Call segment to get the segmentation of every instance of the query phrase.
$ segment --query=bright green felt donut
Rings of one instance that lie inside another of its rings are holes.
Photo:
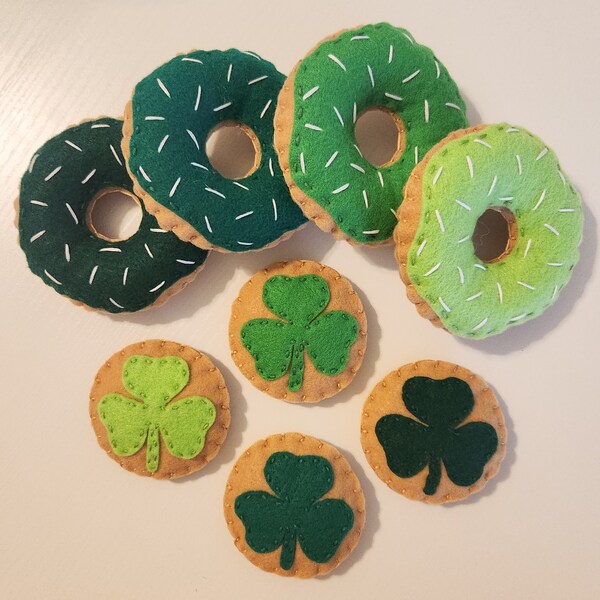
[[[231,49],[226,51],[197,51],[175,57],[138,83],[132,98],[133,129],[129,143],[129,167],[137,182],[148,195],[191,226],[199,236],[185,238],[200,246],[236,252],[260,249],[273,243],[305,222],[302,212],[292,200],[280,170],[273,146],[273,115],[277,96],[285,78],[273,65],[254,54]],[[225,178],[212,167],[206,155],[206,140],[211,130],[221,123],[232,121],[243,123],[252,129],[261,145],[261,161],[256,170],[246,178],[235,180]]]
[[[395,212],[402,199],[402,190],[413,168],[429,149],[452,131],[466,126],[465,105],[454,82],[430,49],[416,43],[408,31],[382,23],[344,32],[333,39],[325,41],[303,59],[297,69],[294,81],[294,122],[289,151],[290,172],[295,184],[330,215],[343,234],[358,243],[380,243],[389,239],[397,222]],[[383,107],[397,113],[405,128],[405,148],[399,159],[389,166],[376,168],[364,159],[355,143],[354,125],[361,112],[370,107]]]
[[[207,252],[179,240],[175,235],[160,228],[155,218],[144,210],[139,230],[127,240],[114,242],[99,238],[87,226],[87,213],[90,202],[101,190],[116,187],[132,193],[132,182],[128,175],[120,149],[123,122],[115,119],[101,118],[71,127],[47,142],[35,153],[21,182],[19,202],[19,239],[31,270],[58,292],[90,307],[112,313],[137,311],[152,304],[177,281],[190,275],[204,263]]]
[[[568,280],[579,257],[578,247],[582,236],[583,215],[579,195],[562,171],[555,155],[540,139],[521,128],[500,123],[458,138],[444,145],[428,159],[422,178],[420,221],[407,257],[407,274],[417,292],[437,314],[448,331],[463,337],[482,338],[499,333],[513,325],[522,323],[542,313],[556,298]],[[500,261],[484,264],[475,256],[472,236],[478,219],[488,208],[505,207],[513,213],[518,231],[517,238],[511,252]]]

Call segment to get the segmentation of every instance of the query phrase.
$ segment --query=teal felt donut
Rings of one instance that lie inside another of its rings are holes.
[[[203,248],[234,252],[259,250],[280,241],[305,222],[301,211],[292,200],[280,170],[273,146],[273,115],[277,96],[285,78],[271,63],[252,53],[231,49],[226,51],[197,51],[176,57],[155,70],[136,85],[125,119],[123,150],[140,196],[164,228],[172,230],[181,238]],[[233,122],[249,129],[255,134],[254,146],[258,153],[254,171],[241,180],[226,179],[211,166],[206,153],[206,141],[211,131],[221,124]]]
[[[90,203],[106,190],[118,188],[132,195],[132,182],[128,175],[120,149],[123,121],[110,118],[101,118],[84,122],[64,131],[47,142],[35,153],[21,181],[18,209],[19,242],[27,258],[30,270],[58,292],[89,307],[111,313],[134,312],[162,301],[182,287],[204,263],[207,252],[179,240],[175,235],[160,228],[155,218],[144,210],[139,230],[129,238],[121,241],[110,241],[94,234],[88,224]]]
[[[452,131],[466,126],[465,105],[454,82],[445,68],[428,47],[416,43],[410,32],[383,23],[350,30],[325,40],[300,61],[284,86],[277,106],[275,142],[283,170],[295,200],[319,227],[353,243],[374,245],[389,241],[396,223],[396,211],[401,201],[403,188],[413,168],[431,147]],[[399,132],[398,148],[392,161],[377,167],[365,160],[355,140],[355,123],[362,112],[374,108],[382,108],[393,116]]]
[[[555,155],[542,140],[522,128],[504,124],[477,126],[451,134],[428,154],[411,175],[395,232],[396,252],[402,278],[408,286],[410,297],[423,315],[456,335],[471,338],[484,338],[526,321],[540,314],[555,301],[568,280],[579,257],[578,247],[582,238],[583,214],[579,195],[561,168]],[[472,239],[478,219],[490,209],[503,215],[507,225],[507,242],[499,254],[485,261],[478,258]]]

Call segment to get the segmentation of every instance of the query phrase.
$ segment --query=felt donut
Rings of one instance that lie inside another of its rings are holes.
[[[71,127],[49,140],[34,154],[21,182],[18,210],[19,241],[27,259],[30,270],[58,292],[87,307],[111,313],[132,312],[164,302],[169,296],[183,288],[203,265],[208,253],[184,242],[159,226],[155,218],[144,210],[139,230],[127,239],[120,241],[105,238],[96,232],[90,220],[91,209],[99,198],[109,192],[118,190],[134,198],[132,187],[120,150],[123,121],[111,118],[99,118]]]
[[[258,250],[271,246],[286,238],[305,221],[301,211],[292,200],[278,165],[273,145],[273,116],[277,95],[285,78],[272,64],[253,53],[232,49],[225,51],[196,51],[177,56],[157,69],[137,84],[125,115],[123,149],[137,192],[164,229],[171,230],[180,238],[202,248],[231,252]],[[251,137],[256,154],[253,168],[240,180],[225,178],[211,166],[206,151],[206,141],[211,132],[223,124],[237,124]]]
[[[429,48],[418,44],[406,30],[382,23],[343,32],[322,42],[297,64],[280,93],[275,119],[275,143],[282,168],[293,197],[303,210],[320,228],[352,243],[374,245],[389,242],[397,222],[396,211],[402,199],[402,191],[412,169],[431,147],[452,131],[466,126],[465,105],[454,82],[445,68]],[[355,138],[355,123],[363,112],[375,108],[382,109],[392,115],[398,131],[398,143],[393,157],[384,165],[376,167],[363,158]]]
[[[580,197],[561,168],[555,155],[542,140],[522,128],[504,123],[474,127],[453,133],[433,148],[413,172],[407,184],[395,232],[396,256],[408,293],[421,315],[459,337],[485,338],[539,315],[554,302],[569,279],[579,256],[578,248],[582,235],[583,218]],[[472,237],[479,218],[488,210],[498,211],[506,221],[507,243],[503,251],[488,261],[482,261],[476,255]]]

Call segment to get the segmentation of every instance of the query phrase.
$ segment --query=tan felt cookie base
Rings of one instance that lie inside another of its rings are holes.
[[[229,327],[229,337],[232,358],[238,367],[254,386],[273,397],[294,403],[314,403],[335,395],[351,382],[362,363],[367,343],[367,327],[366,316],[360,298],[347,279],[330,267],[308,260],[297,260],[288,262],[274,264],[255,274],[242,288],[239,295],[233,303]],[[280,319],[264,305],[262,297],[263,285],[270,278],[277,275],[294,276],[312,274],[322,276],[329,285],[331,297],[329,303],[323,312],[334,310],[343,310],[353,315],[357,320],[359,329],[358,338],[351,348],[347,366],[343,372],[335,376],[328,376],[318,372],[305,352],[303,388],[297,392],[288,391],[289,372],[275,381],[267,381],[256,372],[254,360],[242,344],[240,332],[243,325],[251,319],[260,318]]]
[[[307,578],[326,574],[340,564],[356,547],[365,522],[365,500],[360,483],[349,464],[336,448],[315,438],[298,433],[286,433],[271,436],[254,444],[243,453],[234,465],[227,482],[224,498],[224,512],[228,527],[233,537],[236,546],[253,564],[266,571],[285,576]],[[270,553],[260,554],[252,550],[245,541],[245,527],[235,513],[234,507],[235,499],[244,492],[258,490],[274,493],[265,480],[263,469],[268,458],[275,452],[286,451],[298,455],[318,455],[328,460],[334,469],[334,486],[322,499],[329,498],[343,499],[354,511],[354,524],[331,560],[326,563],[315,563],[306,557],[297,542],[295,561],[290,571],[280,568],[280,549]]]
[[[411,499],[436,504],[458,501],[482,489],[490,478],[495,476],[505,455],[507,435],[503,413],[493,392],[484,380],[470,371],[458,365],[441,361],[424,360],[406,365],[390,373],[375,386],[364,405],[361,422],[361,443],[367,459],[377,475],[393,490]],[[473,410],[461,425],[474,421],[483,421],[493,426],[498,434],[498,448],[485,467],[482,477],[470,487],[455,486],[448,478],[443,463],[441,481],[435,494],[430,496],[424,494],[423,490],[428,472],[427,467],[412,478],[400,478],[389,469],[384,451],[375,433],[375,427],[380,418],[389,414],[399,414],[417,420],[407,409],[402,400],[402,389],[404,382],[415,376],[423,376],[435,379],[454,377],[464,380],[470,387],[473,393],[475,402]]]
[[[444,146],[451,141],[484,129],[487,125],[480,125],[456,131],[450,134],[430,149],[423,159],[413,170],[406,184],[404,192],[404,198],[398,210],[398,223],[394,229],[393,238],[395,245],[395,255],[399,268],[400,275],[407,288],[407,296],[414,305],[420,315],[431,322],[434,326],[445,329],[439,317],[429,305],[417,292],[408,275],[406,266],[408,254],[419,226],[422,207],[422,175],[427,166],[430,159]]]
[[[293,199],[299,206],[306,217],[314,222],[323,231],[331,234],[338,239],[345,240],[351,244],[372,247],[391,244],[392,239],[368,243],[362,243],[350,237],[339,228],[328,212],[296,185],[291,175],[289,159],[289,151],[294,123],[294,85],[296,73],[303,59],[301,59],[296,65],[284,84],[279,94],[274,119],[274,143],[277,153],[280,166]],[[308,56],[322,44],[337,37],[349,29],[344,29],[322,40],[311,49],[306,56]]]
[[[224,253],[231,253],[231,251],[211,243],[188,223],[173,212],[158,202],[140,186],[136,174],[129,169],[130,148],[130,142],[133,130],[132,100],[127,103],[124,114],[123,134],[121,149],[124,157],[127,170],[133,182],[133,188],[135,193],[143,202],[146,210],[155,217],[161,228],[172,232],[183,241],[188,242],[202,249],[218,251]],[[286,232],[272,242],[259,248],[248,249],[244,252],[257,252],[271,248],[291,237],[295,233],[307,224],[303,224],[297,228]]]
[[[90,394],[89,413],[98,442],[111,458],[117,462],[124,468],[137,474],[162,479],[172,479],[188,475],[201,469],[216,456],[225,440],[230,423],[230,408],[228,391],[221,373],[207,356],[190,347],[170,341],[148,340],[143,342],[133,344],[116,353],[101,367],[96,376]],[[211,400],[216,409],[216,420],[207,433],[204,448],[197,456],[191,459],[180,459],[170,455],[162,435],[160,437],[159,467],[153,474],[146,470],[146,444],[135,454],[129,457],[118,456],[112,451],[106,429],[99,417],[97,407],[99,402],[104,395],[115,392],[127,397],[132,396],[125,388],[122,381],[122,368],[126,360],[133,355],[145,355],[153,357],[172,356],[179,356],[187,362],[190,372],[189,382],[171,402],[190,396],[204,396]]]

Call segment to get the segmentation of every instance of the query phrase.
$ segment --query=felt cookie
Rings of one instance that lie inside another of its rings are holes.
[[[137,474],[162,479],[178,478],[192,473],[202,468],[215,457],[224,442],[230,422],[229,395],[222,375],[207,356],[189,347],[171,341],[150,340],[133,344],[114,354],[98,371],[91,390],[89,406],[91,421],[99,443],[109,456],[124,468]]]
[[[239,252],[264,249],[290,236],[305,220],[300,210],[291,199],[276,158],[273,146],[273,113],[277,96],[285,78],[272,64],[253,53],[232,49],[225,51],[196,51],[177,56],[154,71],[138,83],[125,113],[123,149],[138,194],[163,228],[201,248],[230,252]],[[206,142],[210,133],[225,124],[238,126],[252,139],[256,157],[252,169],[241,180],[227,179],[214,169],[206,156]]]
[[[460,337],[483,338],[496,334],[539,315],[556,300],[579,258],[578,247],[582,238],[583,217],[580,196],[562,170],[554,153],[538,138],[524,129],[504,124],[483,125],[453,133],[433,148],[413,172],[406,187],[395,232],[396,256],[408,294],[422,316]],[[482,261],[475,252],[474,232],[480,218],[491,213],[503,220],[506,231],[506,245],[497,253]]]
[[[17,203],[19,242],[26,255],[30,270],[56,291],[89,308],[111,313],[132,312],[161,304],[188,284],[202,267],[208,253],[184,242],[159,226],[155,218],[144,210],[138,231],[125,240],[108,239],[96,231],[90,218],[95,203],[108,193],[120,191],[142,204],[133,194],[133,187],[120,152],[122,121],[105,117],[83,122],[67,129],[44,144],[33,156],[21,182],[20,193]]]
[[[264,570],[286,576],[305,578],[325,574],[339,565],[353,550],[357,544],[365,522],[365,501],[360,483],[349,464],[336,448],[315,438],[298,433],[287,433],[271,436],[254,444],[243,453],[234,466],[227,483],[224,498],[225,517],[236,546],[253,564]]]
[[[507,434],[503,414],[495,396],[484,380],[461,366],[446,362],[426,360],[406,365],[388,375],[376,385],[364,405],[361,424],[361,443],[368,461],[375,472],[391,489],[411,499],[437,504],[457,501],[483,488],[489,479],[496,475],[505,454]]]
[[[229,328],[231,353],[236,365],[255,387],[274,397],[291,402],[317,402],[334,395],[350,383],[362,363],[367,341],[367,329],[366,316],[360,299],[348,281],[336,271],[324,265],[306,260],[296,260],[285,263],[276,263],[255,274],[243,287],[233,305]]]
[[[402,199],[402,191],[412,169],[431,147],[452,131],[466,126],[465,105],[454,82],[445,68],[429,48],[417,43],[409,32],[381,22],[342,32],[320,42],[295,68],[280,92],[275,118],[275,142],[281,166],[293,197],[305,214],[323,230],[352,243],[375,245],[389,242],[396,222],[396,211]],[[364,158],[355,140],[355,124],[362,113],[374,109],[382,110],[391,116],[398,132],[396,151],[387,163],[375,167]]]

